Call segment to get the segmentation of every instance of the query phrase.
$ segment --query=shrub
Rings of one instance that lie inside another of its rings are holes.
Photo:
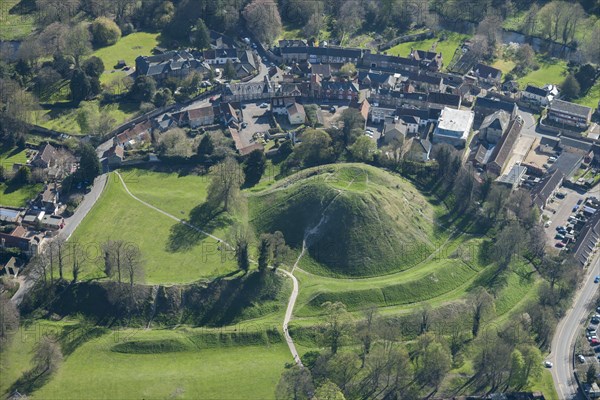
[[[91,30],[93,38],[92,40],[94,45],[98,47],[102,47],[112,45],[116,43],[120,39],[121,35],[121,30],[115,22],[105,17],[100,17],[95,20],[91,25]]]

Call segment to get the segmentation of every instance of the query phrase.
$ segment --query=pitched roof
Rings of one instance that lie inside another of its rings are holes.
[[[478,97],[475,104],[474,110],[488,109],[495,110],[503,110],[511,114],[517,106],[516,107],[516,103],[514,103],[486,97]]]
[[[501,70],[484,64],[478,63],[473,69],[473,70],[477,75],[485,78],[498,79],[500,78],[502,74]]]
[[[492,114],[487,116],[482,123],[480,129],[481,130],[489,128],[500,130],[504,132],[509,123],[510,115],[506,111],[502,110],[498,110]]]
[[[531,192],[531,196],[535,204],[541,207],[545,206],[547,201],[556,188],[557,188],[564,178],[564,176],[562,172],[558,170],[555,170],[548,173],[537,185],[532,188]]]
[[[600,237],[600,212],[596,212],[584,225],[572,250],[574,259],[583,266],[593,252]]]
[[[186,112],[188,121],[189,120],[194,120],[202,118],[204,118],[215,115],[213,106],[204,106],[206,107],[194,108],[196,109],[191,109]]]
[[[294,102],[286,107],[289,115],[291,116],[298,115],[305,117],[306,116],[305,111],[303,105],[295,102]]]
[[[547,95],[547,91],[541,88],[528,84],[524,91],[538,96],[544,97]]]
[[[520,117],[516,117],[515,119],[511,120],[506,133],[502,137],[496,146],[490,158],[490,163],[493,163],[497,165],[499,170],[503,170],[502,169],[512,151],[513,146],[518,138],[524,122]]]
[[[57,151],[56,150],[51,144],[47,143],[46,143],[39,152],[36,158],[41,160],[48,164],[49,164],[55,159]]]
[[[427,101],[430,103],[459,107],[461,102],[461,98],[459,95],[447,93],[437,92],[430,92],[428,95]]]
[[[593,144],[585,141],[584,140],[580,140],[566,136],[562,136],[560,139],[560,146],[566,146],[576,148],[576,149],[588,152],[592,149]]]
[[[583,118],[588,118],[592,112],[592,108],[569,102],[561,100],[556,99],[551,102],[550,107],[550,111],[556,111],[560,112],[574,115],[579,116]]]

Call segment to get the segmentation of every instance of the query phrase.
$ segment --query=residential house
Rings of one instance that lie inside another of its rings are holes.
[[[447,107],[459,109],[461,105],[462,99],[460,95],[447,93],[437,92],[430,92],[427,96],[427,102],[428,107],[441,109]]]
[[[403,122],[407,127],[407,133],[409,134],[416,135],[418,132],[419,128],[421,124],[421,119],[417,116],[405,115],[401,115],[403,116],[398,116],[399,120]]]
[[[332,72],[331,65],[329,64],[314,64],[310,66],[311,70],[311,74],[315,75],[319,75],[324,79],[330,79],[332,76]]]
[[[429,161],[432,145],[430,141],[426,139],[416,138],[411,138],[410,148],[405,158],[411,161],[421,162],[425,162]]]
[[[0,248],[17,248],[21,250],[26,254],[30,256],[38,253],[43,237],[40,235],[35,234],[29,231],[22,226],[17,226],[12,232],[8,233],[0,232]]]
[[[125,158],[124,153],[124,148],[121,146],[114,145],[104,153],[103,158],[106,158],[109,167],[120,167]]]
[[[475,105],[473,109],[475,116],[475,125],[478,126],[487,116],[492,114],[499,110],[504,110],[513,118],[517,115],[518,107],[516,103],[502,100],[498,98],[486,97],[477,97]]]
[[[528,84],[526,88],[521,92],[521,99],[529,102],[535,105],[546,107],[551,102],[558,93],[558,91],[554,85],[546,85],[543,89],[530,84]]]
[[[417,90],[427,92],[442,92],[445,90],[445,86],[441,77],[433,76],[420,72],[412,72],[406,75],[410,82]]]
[[[201,55],[195,55],[187,51],[168,51],[162,54],[151,56],[138,56],[135,61],[136,65],[136,74],[139,76],[148,76],[153,78],[158,82],[170,77],[177,78],[184,78],[193,72],[198,72],[206,75],[211,69],[209,64],[201,59]]]
[[[281,39],[283,40],[279,40],[278,45],[279,48],[290,47],[307,47],[307,41],[302,39]]]
[[[59,189],[57,184],[51,184],[45,186],[44,191],[40,193],[33,203],[33,209],[44,210],[46,213],[53,214],[57,213],[59,205]]]
[[[49,143],[45,143],[47,144],[42,144],[37,154],[32,161],[31,165],[38,168],[46,169],[54,167],[57,163],[57,149]]]
[[[234,102],[249,101],[253,101],[272,98],[275,94],[275,89],[268,78],[267,77],[261,82],[234,83],[225,85],[223,89],[222,97],[222,101],[227,102],[236,101]]]
[[[234,64],[236,70],[237,78],[242,79],[246,78],[254,74],[258,71],[257,65],[254,58],[254,54],[248,50],[238,50],[238,55],[239,63]]]
[[[373,69],[384,68],[402,68],[406,70],[415,72],[419,70],[420,61],[415,59],[381,54],[365,53],[362,58],[360,65],[365,68]]]
[[[295,102],[286,107],[289,124],[294,125],[304,124],[306,120],[306,114],[303,105]]]
[[[234,49],[215,49],[213,50],[205,50],[203,53],[204,60],[210,65],[224,65],[229,61],[235,64],[240,64],[240,59],[238,55],[238,50]],[[239,53],[245,52],[245,50],[240,50]]]
[[[183,123],[183,113],[176,113],[171,115],[167,114],[163,114],[160,118],[153,121],[153,128],[163,133],[169,130],[178,126],[179,122]]]
[[[556,139],[543,136],[541,139],[538,147],[538,151],[543,154],[546,154],[552,156],[556,155],[556,153],[560,143],[560,139]]]
[[[386,118],[389,117],[393,116],[395,114],[396,110],[395,108],[387,108],[375,106],[371,108],[371,120],[373,123],[378,124],[385,121]]]
[[[442,53],[427,51],[411,49],[410,56],[411,59],[419,62],[421,68],[427,69],[433,71],[437,71],[441,69],[443,65]]]
[[[519,116],[518,116],[510,121],[505,133],[495,147],[485,168],[490,172],[497,175],[502,175],[515,143],[519,137],[524,123],[523,119]]]
[[[363,117],[364,123],[363,128],[367,129],[366,128],[366,126],[370,111],[370,104],[366,99],[360,102],[359,102],[355,100],[350,103],[349,107],[358,110],[362,117]]]
[[[6,207],[0,207],[0,223],[15,224],[19,223],[22,217],[22,213],[21,209]]]
[[[407,126],[401,121],[396,117],[388,119],[384,126],[382,134],[385,143],[389,144],[395,141],[398,142],[403,143],[406,137],[407,133]]]
[[[553,170],[544,176],[539,183],[532,188],[531,193],[531,197],[534,204],[542,210],[546,207],[550,200],[554,195],[562,184],[564,179],[564,176],[562,172],[558,170]]]
[[[527,172],[527,168],[525,166],[517,165],[515,164],[508,173],[497,178],[496,181],[497,183],[505,186],[512,190],[519,187],[524,177]]]
[[[442,110],[438,123],[438,124],[433,133],[433,143],[447,143],[459,147],[464,146],[472,128],[474,116],[472,111],[462,110],[457,110],[447,107]]]
[[[419,108],[409,106],[397,108],[397,114],[400,118],[405,119],[402,117],[415,117],[419,122],[419,127],[423,128],[430,122],[437,122],[438,118],[439,118],[440,110],[435,109]]]
[[[274,97],[271,101],[271,110],[273,114],[282,115],[287,115],[288,111],[288,107],[295,103],[296,101],[294,97]]]
[[[357,101],[359,97],[359,90],[358,86],[355,82],[347,81],[322,81],[321,84],[321,90],[318,96],[322,98],[333,100],[351,100]]]
[[[555,162],[548,169],[549,172],[555,170],[560,170],[566,180],[570,179],[577,171],[580,167],[584,159],[584,155],[578,153],[562,152]]]
[[[136,124],[132,127],[119,134],[115,137],[113,141],[115,145],[123,146],[126,148],[131,148],[140,144],[146,143],[150,142],[151,138],[151,133],[153,124],[151,120],[148,119],[141,123]]]
[[[555,99],[550,103],[548,111],[547,118],[550,120],[560,124],[580,128],[584,128],[588,127],[591,121],[591,117],[593,112],[593,109],[589,107],[561,100]]]
[[[501,70],[484,64],[478,63],[472,70],[474,76],[478,78],[480,82],[484,82],[491,85],[499,85],[501,82],[502,74]]]
[[[593,145],[594,144],[587,141],[571,137],[565,136],[560,137],[560,142],[559,147],[566,152],[574,153],[586,156],[591,152]]]
[[[482,123],[479,130],[479,136],[481,140],[485,140],[487,143],[493,144],[497,144],[500,140],[507,128],[509,124],[510,120],[510,116],[505,110],[499,110],[494,113],[486,117]]]
[[[184,123],[193,129],[201,126],[214,124],[216,119],[215,111],[215,107],[209,105],[207,106],[201,107],[188,110],[184,112]]]
[[[240,109],[235,107],[231,102],[226,102],[228,103],[221,102],[219,106],[220,109],[219,114],[223,125],[237,129],[242,122],[242,114]]]
[[[334,46],[325,47],[299,46],[290,46],[279,48],[282,58],[285,63],[295,63],[301,61],[307,61],[313,64],[329,63],[342,64],[350,62],[351,63],[357,64],[362,57],[364,50],[355,48],[346,48]]]
[[[210,34],[210,47],[213,49],[235,49],[235,43],[233,39],[228,36],[222,34],[212,30],[208,33]]]
[[[596,212],[585,224],[578,235],[577,240],[571,251],[573,255],[573,259],[577,262],[579,266],[584,267],[588,262],[595,251],[600,239],[600,212]]]

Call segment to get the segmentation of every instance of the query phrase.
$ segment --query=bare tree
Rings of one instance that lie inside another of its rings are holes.
[[[28,276],[36,282],[42,282],[44,288],[47,284],[47,278],[49,266],[49,262],[46,251],[41,253],[37,254],[29,261],[27,271]]]
[[[494,306],[494,302],[492,297],[485,288],[479,287],[470,295],[469,300],[469,304],[471,305],[473,316],[472,329],[472,333],[473,337],[477,337],[480,327],[481,322],[489,313],[493,311]]]
[[[122,282],[122,276],[124,273],[124,266],[125,252],[127,245],[123,240],[110,240],[105,242],[102,247],[104,263],[104,272],[108,277],[113,278],[116,276],[118,284]]]
[[[371,346],[376,337],[376,326],[378,322],[378,315],[376,307],[369,307],[364,312],[364,319],[357,324],[357,335],[361,343],[361,368],[364,368],[367,356],[368,356],[371,350]]]
[[[62,362],[63,358],[62,352],[59,344],[56,338],[48,335],[43,335],[40,340],[36,345],[34,351],[33,362],[35,366],[35,371],[40,374],[51,374],[57,370]]]
[[[129,282],[129,297],[131,306],[133,306],[135,299],[135,293],[134,288],[136,282],[141,282],[144,277],[144,263],[141,252],[138,246],[132,245],[130,244],[124,248],[123,261],[124,268]]]
[[[10,298],[5,292],[0,295],[0,345],[4,345],[9,338],[9,335],[17,330],[19,325],[19,314],[18,310]]]
[[[240,188],[244,181],[244,174],[242,169],[238,162],[230,156],[225,160],[211,168],[212,179],[208,189],[208,195],[207,202],[215,209],[222,205],[224,211],[229,212],[240,201]]]
[[[87,27],[83,23],[73,27],[67,31],[64,43],[65,45],[64,52],[74,57],[76,67],[79,68],[81,58],[90,53],[92,49],[90,32]]]

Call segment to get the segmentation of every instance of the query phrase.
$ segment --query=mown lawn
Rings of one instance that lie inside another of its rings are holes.
[[[563,60],[553,59],[555,60],[537,59],[540,66],[539,70],[532,71],[526,75],[518,79],[519,85],[524,89],[528,83],[536,86],[541,87],[547,84],[560,84],[565,78],[567,70],[567,63]]]
[[[0,148],[0,164],[6,169],[12,168],[12,165],[16,163],[19,164],[25,164],[27,161],[26,150],[24,149],[22,150],[16,147],[10,147],[3,145]]]
[[[441,52],[444,59],[444,65],[448,65],[450,62],[456,50],[465,39],[469,36],[453,32],[445,31],[434,38],[413,42],[407,42],[399,44],[387,50],[387,54],[400,56],[403,57],[408,57],[412,48],[419,50],[423,50],[430,51],[435,43],[437,43],[435,49],[438,53]],[[447,39],[440,41],[440,37],[445,34]]]
[[[0,0],[0,40],[17,40],[22,39],[29,35],[34,30],[34,16],[31,14],[20,14],[15,6],[22,2],[19,0]]]
[[[600,80],[598,80],[595,85],[590,88],[588,92],[585,96],[578,99],[574,100],[574,102],[579,104],[594,108],[597,108],[600,100]]]
[[[516,66],[515,62],[511,60],[499,59],[498,58],[491,66],[495,68],[500,69],[504,75],[510,72]]]
[[[146,283],[183,283],[211,277],[221,276],[236,269],[233,255],[223,247],[220,251],[218,243],[213,239],[205,236],[138,202],[128,195],[115,174],[111,174],[104,193],[76,231],[70,240],[89,245],[91,250],[83,267],[82,278],[104,277],[98,253],[99,246],[109,238],[113,240],[121,239],[139,246],[145,260]],[[199,195],[197,201],[189,196],[188,200],[178,199],[185,192],[193,196],[195,189],[190,183],[193,179],[186,179],[177,183],[169,181],[178,179],[175,174],[164,177],[159,173],[154,173],[136,183],[125,174],[124,178],[133,189],[133,193],[139,193],[142,198],[146,197],[155,206],[172,212],[182,219],[188,219],[188,211],[204,200]],[[218,218],[212,222],[215,235],[224,238],[229,220]],[[197,177],[196,189],[201,194],[202,178]],[[174,195],[168,188],[180,185],[178,190]],[[207,230],[211,227],[199,226]],[[192,217],[192,222],[198,223]]]
[[[116,78],[125,76],[125,72],[120,70],[115,71],[114,67],[119,60],[123,60],[131,67],[135,67],[135,58],[141,55],[147,56],[152,55],[152,49],[159,44],[159,33],[140,32],[136,32],[121,38],[116,44],[96,50],[90,56],[96,56],[102,59],[105,67],[105,71],[101,78],[101,83],[107,83]]]
[[[36,197],[43,188],[43,184],[36,184],[20,185],[16,186],[12,184],[0,183],[0,205],[12,207],[22,207],[26,206],[28,201]]]

